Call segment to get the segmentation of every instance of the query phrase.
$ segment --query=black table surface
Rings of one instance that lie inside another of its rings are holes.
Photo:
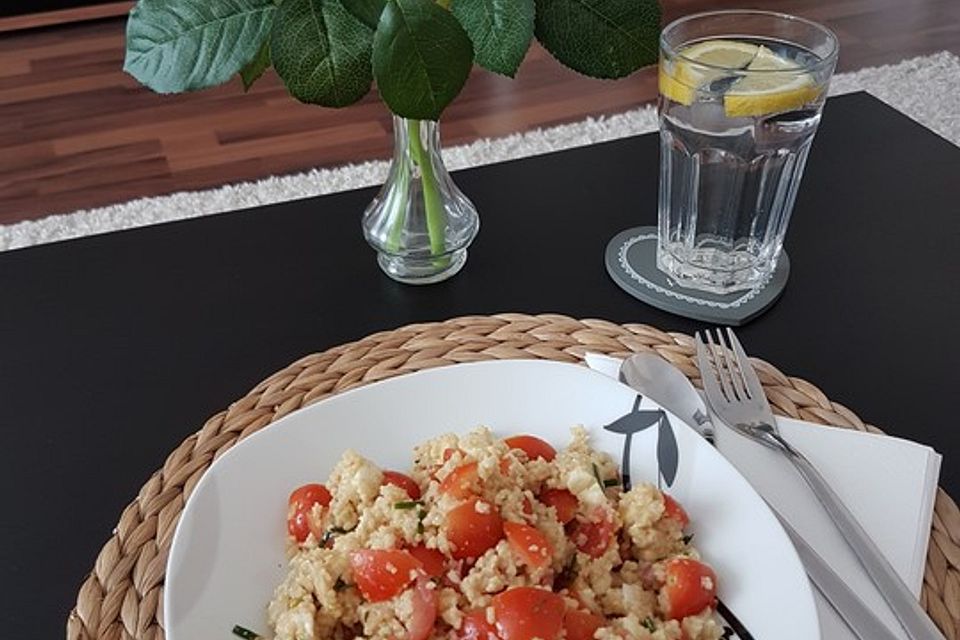
[[[454,178],[480,209],[482,226],[463,273],[444,283],[423,288],[396,284],[381,274],[359,228],[360,214],[376,191],[367,189],[0,254],[0,449],[4,457],[0,499],[6,511],[0,531],[0,564],[4,572],[0,627],[8,637],[58,638],[80,584],[127,503],[178,442],[265,377],[303,355],[408,323],[511,311],[648,323],[666,330],[693,332],[702,325],[645,306],[619,289],[604,272],[603,253],[607,240],[626,227],[655,223],[659,142],[653,134],[458,172]],[[960,231],[960,149],[864,93],[830,99],[811,154],[786,243],[792,262],[791,279],[781,300],[764,315],[738,332],[749,352],[821,387],[829,396],[890,433],[928,443],[946,455],[940,483],[955,497],[960,496],[960,431],[955,423],[960,310],[957,284]]]

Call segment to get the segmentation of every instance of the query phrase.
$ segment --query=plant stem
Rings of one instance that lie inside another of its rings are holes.
[[[431,252],[435,258],[441,258],[445,252],[444,234],[445,222],[445,213],[439,192],[436,176],[434,172],[431,159],[423,147],[420,135],[420,127],[421,121],[410,119],[408,123],[408,133],[410,140],[412,156],[420,168],[428,235],[430,240]]]

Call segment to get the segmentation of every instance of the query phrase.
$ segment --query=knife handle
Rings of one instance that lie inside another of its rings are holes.
[[[863,602],[859,597],[829,566],[826,562],[778,512],[774,511],[795,547],[808,576],[816,588],[859,640],[899,640],[899,636],[895,635]]]
[[[946,640],[922,608],[917,600],[873,541],[811,462],[776,432],[766,433],[778,449],[784,452],[810,487],[852,549],[888,604],[896,615],[901,625],[911,640]]]

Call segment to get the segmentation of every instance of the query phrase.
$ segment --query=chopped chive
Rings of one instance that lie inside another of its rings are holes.
[[[326,530],[321,538],[320,543],[321,546],[325,546],[332,541],[335,536],[352,532],[356,527],[356,526],[350,529],[346,529],[338,526],[334,526]]]
[[[684,545],[688,545],[690,543],[694,536],[695,535],[691,533],[691,534],[684,535],[682,538]]]
[[[423,505],[423,501],[402,501],[394,503],[394,508],[404,510],[410,510]]]
[[[653,620],[649,617],[645,617],[641,623],[646,629],[652,633],[656,631],[656,626]]]
[[[605,489],[604,484],[597,465],[593,462],[592,467],[594,474],[596,480],[601,489]]]
[[[239,625],[235,625],[232,630],[232,633],[237,636],[246,640],[258,640],[262,636],[246,628]]]
[[[423,535],[425,528],[423,522],[427,514],[426,510],[421,509],[418,514],[418,519],[417,532]]]
[[[603,486],[606,488],[620,486],[622,482],[618,479],[608,479],[603,481]]]
[[[342,578],[338,577],[333,587],[335,591],[339,592],[345,589],[349,586]]]

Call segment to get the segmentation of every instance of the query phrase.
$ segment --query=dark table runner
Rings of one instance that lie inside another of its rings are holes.
[[[59,638],[78,587],[123,508],[173,447],[261,379],[305,354],[412,322],[509,311],[546,312],[651,324],[666,330],[693,332],[702,325],[646,307],[620,290],[606,275],[602,257],[607,240],[626,227],[655,223],[658,158],[657,135],[648,135],[456,173],[455,179],[481,211],[481,230],[463,272],[446,283],[420,288],[396,284],[382,275],[360,233],[360,214],[376,191],[368,189],[0,254],[0,446],[4,459],[0,496],[5,510],[0,536],[0,563],[4,572],[0,627],[8,637]],[[803,377],[887,432],[930,444],[946,455],[940,483],[955,497],[960,496],[960,436],[955,422],[960,306],[957,251],[960,246],[960,149],[864,93],[830,100],[808,166],[786,242],[793,268],[785,296],[766,314],[738,332],[748,350],[790,374]]]

